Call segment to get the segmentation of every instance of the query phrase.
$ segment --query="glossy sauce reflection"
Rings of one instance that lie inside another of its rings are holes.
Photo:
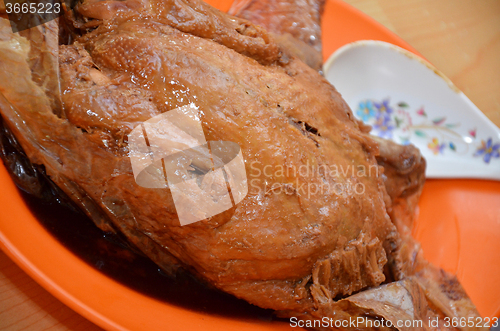
[[[160,300],[191,310],[239,319],[267,321],[276,319],[273,315],[273,311],[259,308],[220,291],[208,288],[196,280],[186,272],[179,272],[174,280],[162,273],[154,263],[142,255],[131,250],[123,239],[114,234],[107,234],[98,229],[89,218],[62,205],[56,201],[46,202],[26,193],[21,191],[23,197],[28,206],[44,227],[58,239],[61,243],[87,263],[119,282],[137,291]]]

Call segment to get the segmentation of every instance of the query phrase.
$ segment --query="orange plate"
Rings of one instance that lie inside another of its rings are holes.
[[[216,330],[266,330],[289,329],[288,323],[279,322],[247,321],[218,317],[190,311],[142,295],[116,282],[85,263],[65,248],[44,229],[26,207],[2,163],[0,167],[0,181],[3,191],[0,197],[0,247],[34,279],[60,300],[85,317],[106,329],[121,330],[180,330],[193,329]],[[414,234],[420,241],[428,259],[450,271],[456,272],[462,283],[483,316],[497,316],[500,312],[500,182],[456,180],[431,180],[426,184],[420,205],[420,214]],[[342,2],[337,0],[330,0],[327,4],[323,20],[324,55],[325,59],[336,49],[346,43],[362,39],[375,39],[393,43],[416,53],[414,49],[375,21]],[[228,10],[232,0],[213,0],[209,2],[222,10]]]

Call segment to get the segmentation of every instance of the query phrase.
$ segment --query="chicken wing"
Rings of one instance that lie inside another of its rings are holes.
[[[286,0],[271,0],[267,1],[257,0],[235,0],[229,12],[231,14],[246,19],[265,28],[268,30],[278,43],[289,55],[297,57],[317,71],[321,71],[323,62],[322,54],[321,29],[321,18],[326,0],[302,0],[298,1]]]

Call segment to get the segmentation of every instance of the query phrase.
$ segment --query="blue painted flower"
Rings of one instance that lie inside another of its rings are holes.
[[[495,158],[499,158],[500,156],[500,143],[494,144],[493,143],[492,138],[489,138],[486,143],[483,139],[481,142],[481,147],[479,147],[474,155],[475,156],[482,156],[484,161],[484,162],[489,163],[492,157]]]
[[[386,113],[379,113],[375,123],[373,127],[372,133],[380,137],[388,139],[392,139],[393,135],[392,131],[396,128],[395,127],[394,123],[391,121],[391,117]]]
[[[374,118],[376,113],[371,100],[367,100],[359,103],[358,108],[356,112],[357,116],[364,122],[367,122],[369,119]]]
[[[390,107],[389,103],[389,99],[386,99],[379,103],[375,102],[374,103],[374,104],[378,112],[383,113],[391,114],[393,113],[393,109]]]

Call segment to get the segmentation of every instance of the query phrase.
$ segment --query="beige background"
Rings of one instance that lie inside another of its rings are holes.
[[[500,0],[345,0],[350,4],[368,14],[400,36],[418,50],[425,57],[453,81],[496,125],[500,127]],[[0,330],[100,330],[100,329],[61,303],[32,280],[7,257],[4,253],[0,252]]]
[[[490,118],[496,125],[500,127],[500,0],[344,0],[374,18],[404,39],[454,82],[456,86],[464,92],[478,108]]]

